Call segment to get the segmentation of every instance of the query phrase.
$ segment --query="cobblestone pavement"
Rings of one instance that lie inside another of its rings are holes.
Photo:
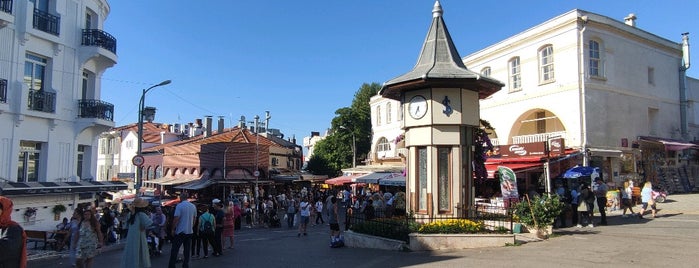
[[[297,237],[295,229],[282,228],[270,229],[244,229],[236,232],[235,249],[225,250],[223,257],[193,260],[190,267],[359,267],[476,267],[480,266],[497,267],[696,267],[696,250],[699,242],[699,194],[680,195],[671,195],[665,203],[658,204],[659,211],[657,218],[621,218],[621,211],[609,211],[608,216],[609,225],[590,228],[571,228],[556,229],[552,238],[542,241],[525,234],[516,236],[521,245],[493,248],[429,252],[401,252],[355,248],[329,249],[328,225],[309,226],[308,236]],[[95,259],[95,267],[106,268],[118,266],[122,253],[119,247],[110,247]],[[31,261],[29,267],[69,267],[66,257],[55,256]],[[165,245],[165,255],[152,258],[153,267],[167,267],[169,245]]]

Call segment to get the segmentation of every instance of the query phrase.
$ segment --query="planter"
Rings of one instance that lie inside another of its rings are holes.
[[[523,227],[521,223],[514,223],[512,232],[516,234],[522,233],[522,227]]]
[[[526,230],[527,232],[535,234],[537,238],[543,239],[547,239],[553,232],[553,228],[551,225],[540,228],[536,228],[531,226],[525,226],[527,225],[523,226]]]
[[[506,245],[515,243],[515,238],[514,234],[423,234],[411,233],[409,246],[412,251],[429,251],[449,249],[449,250],[456,249],[484,248],[487,247],[501,247]]]
[[[350,231],[344,232],[345,246],[349,247],[360,248],[367,248],[387,250],[402,251],[407,249],[406,242],[398,240],[391,239],[363,234]]]

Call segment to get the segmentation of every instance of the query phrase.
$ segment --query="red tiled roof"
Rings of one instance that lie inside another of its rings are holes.
[[[149,148],[143,151],[156,151],[164,148],[188,145],[199,145],[217,143],[233,143],[256,144],[264,146],[268,146],[281,147],[281,145],[276,143],[269,139],[261,135],[256,135],[246,128],[241,128],[235,127],[226,130],[222,133],[215,133],[208,137],[203,137],[203,134],[184,140],[157,145]]]

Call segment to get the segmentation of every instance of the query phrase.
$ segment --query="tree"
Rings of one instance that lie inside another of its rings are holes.
[[[355,139],[357,163],[360,164],[362,159],[366,159],[371,147],[371,112],[369,102],[371,97],[376,95],[381,88],[380,84],[374,82],[370,84],[364,83],[357,91],[350,107],[342,107],[335,111],[336,116],[332,119],[330,135],[316,144],[314,150],[314,156],[309,159],[308,170],[314,174],[322,174],[330,176],[335,176],[339,174],[341,169],[351,167],[353,154],[352,142],[353,138]],[[326,169],[317,165],[327,165]],[[325,172],[334,172],[334,174],[325,173]],[[313,159],[316,155],[319,159]]]

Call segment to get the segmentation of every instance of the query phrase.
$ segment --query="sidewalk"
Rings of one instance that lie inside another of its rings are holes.
[[[46,259],[61,258],[69,258],[69,251],[67,248],[61,251],[52,250],[52,249],[43,250],[39,248],[34,249],[30,244],[27,249],[27,257],[28,261],[42,260]],[[101,252],[105,252],[117,250],[120,250],[124,248],[125,243],[114,243],[102,247]]]

